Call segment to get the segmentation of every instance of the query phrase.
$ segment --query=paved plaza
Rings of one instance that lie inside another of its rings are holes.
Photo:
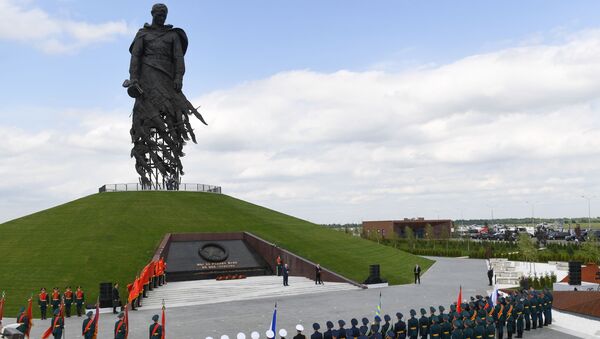
[[[472,295],[488,293],[485,261],[468,259],[434,258],[437,262],[422,276],[421,285],[404,285],[375,289],[362,290],[358,289],[345,289],[338,291],[325,291],[327,286],[313,286],[314,289],[324,288],[322,293],[299,294],[286,296],[279,294],[275,297],[175,307],[169,308],[167,315],[167,338],[190,339],[201,339],[210,336],[218,338],[224,333],[233,339],[238,332],[244,332],[248,337],[251,331],[259,331],[262,339],[270,322],[274,304],[278,304],[278,328],[284,328],[293,336],[295,324],[300,323],[304,325],[306,334],[312,333],[311,326],[313,322],[319,322],[324,329],[326,321],[330,320],[337,325],[337,320],[343,319],[348,323],[351,318],[367,317],[372,319],[381,292],[383,313],[393,315],[397,312],[402,312],[408,318],[410,308],[418,310],[422,307],[445,305],[446,309],[457,297],[459,286],[463,287],[463,299]],[[130,339],[147,338],[151,315],[161,312],[156,309],[143,309],[130,313]],[[566,339],[584,337],[571,335],[548,328],[527,332],[525,338],[556,338]],[[116,317],[111,314],[102,314],[101,318],[99,338],[110,338]],[[66,338],[80,338],[81,319],[72,318],[66,320]],[[36,320],[31,337],[39,337],[49,323]],[[568,323],[562,325],[559,318],[554,326],[566,329],[570,327]]]

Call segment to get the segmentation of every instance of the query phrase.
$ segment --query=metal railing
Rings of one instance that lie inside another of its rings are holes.
[[[165,186],[167,185],[160,184],[156,187],[146,187],[138,183],[126,183],[124,184],[105,184],[99,188],[99,193],[108,192],[116,192],[139,191],[174,191],[197,192],[205,192],[221,194],[222,193],[221,186],[216,186],[203,184],[185,183],[181,183],[177,188],[169,187]]]

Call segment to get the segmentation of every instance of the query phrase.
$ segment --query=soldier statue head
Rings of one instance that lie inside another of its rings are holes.
[[[161,3],[156,4],[152,6],[151,14],[153,18],[152,23],[152,25],[157,26],[163,26],[166,20],[168,12],[168,9],[166,5]]]

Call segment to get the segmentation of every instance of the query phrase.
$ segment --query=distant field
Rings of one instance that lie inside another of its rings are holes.
[[[412,279],[412,268],[417,263],[427,270],[433,261],[324,227],[225,195],[190,192],[122,192],[97,194],[5,223],[0,226],[0,289],[7,292],[7,316],[12,316],[31,294],[35,295],[42,286],[49,288],[82,285],[88,293],[88,300],[96,300],[99,282],[120,282],[124,296],[125,284],[133,280],[138,271],[148,262],[164,234],[170,232],[219,232],[248,231],[360,283],[367,278],[369,264],[381,264],[382,276],[393,284],[409,283]]]

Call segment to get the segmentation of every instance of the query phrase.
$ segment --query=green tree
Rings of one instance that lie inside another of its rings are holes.
[[[426,224],[425,229],[425,237],[427,240],[431,240],[435,239],[435,237],[434,233],[433,228],[430,224]]]
[[[531,263],[533,263],[533,269],[535,273],[535,261],[537,257],[538,252],[531,238],[528,234],[523,233],[519,235],[518,244],[519,251],[522,255],[522,256],[525,261],[530,263],[530,272],[531,270]]]
[[[415,238],[414,232],[411,227],[405,226],[404,231],[405,237],[409,246],[414,250],[415,248],[415,243],[416,239]]]
[[[590,232],[591,234],[581,247],[581,253],[585,256],[588,261],[595,263],[600,263],[600,249],[597,238],[594,233],[595,232]]]

